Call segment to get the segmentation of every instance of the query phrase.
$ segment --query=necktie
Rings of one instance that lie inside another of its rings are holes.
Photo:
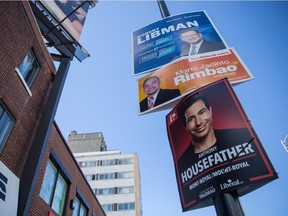
[[[192,45],[192,49],[191,50],[190,55],[192,55],[196,54],[196,45]]]
[[[151,109],[152,108],[154,104],[153,103],[153,99],[155,98],[151,97],[148,97],[148,109]]]

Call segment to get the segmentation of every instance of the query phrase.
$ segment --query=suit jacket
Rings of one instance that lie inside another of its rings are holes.
[[[240,128],[238,129],[228,129],[218,130],[214,129],[215,135],[217,140],[214,146],[218,146],[218,150],[222,149],[226,149],[232,146],[239,144],[245,143],[250,141],[252,137],[247,128]],[[181,170],[185,170],[187,168],[187,164],[192,164],[198,161],[199,159],[198,154],[194,153],[194,148],[192,144],[191,142],[184,152],[178,160],[179,169]]]
[[[186,150],[180,157],[177,162],[177,173],[180,178],[182,173],[189,168],[196,164],[202,159],[214,154],[217,152],[220,154],[219,152],[237,145],[249,142],[254,135],[249,132],[245,127],[240,129],[233,129],[215,130],[215,134],[217,141],[211,148],[217,146],[217,150],[213,152],[207,151],[206,155],[200,157],[201,153],[198,154],[194,153],[193,145],[190,143]],[[227,178],[238,179],[244,182],[243,186],[246,186],[246,184],[251,184],[250,178],[252,172],[254,176],[260,176],[266,174],[268,171],[264,168],[263,164],[259,164],[260,153],[259,153],[256,144],[255,146],[255,140],[251,142],[252,148],[257,156],[254,155],[242,160],[228,160],[228,156],[226,161],[221,163],[222,165],[227,163],[231,166],[240,162],[247,161],[250,165],[249,167],[245,167],[245,169],[239,169],[240,171],[232,171],[226,174],[229,176]],[[200,172],[197,175],[201,177],[193,176],[194,180],[190,181],[189,184],[185,183],[180,183],[179,187],[181,187],[183,192],[182,199],[183,202],[188,203],[194,200],[199,200],[199,194],[208,187],[206,184],[201,184],[192,190],[188,187],[198,179],[202,177]],[[227,182],[226,176],[223,174],[207,181],[206,183],[210,185],[216,185],[225,182]],[[205,170],[206,174],[213,171],[221,169],[221,167],[214,166],[215,168],[209,171],[209,169]],[[250,190],[250,187],[245,187],[240,190]],[[209,204],[205,205],[205,201],[202,205],[206,206]]]
[[[155,101],[155,103],[153,107],[157,106],[168,101],[181,95],[181,94],[179,89],[160,89],[160,90]],[[140,111],[143,112],[147,110],[148,110],[148,99],[147,97],[141,101],[140,104]]]
[[[224,49],[226,48],[224,44],[221,42],[216,42],[204,40],[203,41],[200,47],[197,54],[209,52]],[[181,51],[181,56],[188,56],[189,54],[190,44],[186,43],[182,46]]]

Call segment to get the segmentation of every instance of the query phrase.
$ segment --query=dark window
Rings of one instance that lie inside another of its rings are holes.
[[[113,204],[104,204],[103,206],[102,204],[102,209],[106,212],[114,211],[113,210]]]
[[[37,74],[40,67],[38,62],[32,50],[29,50],[29,51],[20,65],[18,69],[21,74],[23,78],[26,82],[29,87],[31,86]]]
[[[118,162],[119,165],[129,164],[133,164],[134,161],[133,158],[121,158],[123,159],[119,159]]]
[[[109,195],[114,194],[114,188],[101,188],[97,189],[97,195]]]
[[[87,180],[87,181],[91,181],[96,179],[96,175],[85,175],[85,176]]]
[[[103,174],[98,174],[98,180],[104,180],[111,179],[115,179],[115,173],[101,173]]]
[[[132,203],[118,203],[117,206],[117,210],[119,211],[134,210],[135,210],[135,203],[134,202]]]
[[[76,205],[74,211],[73,209],[73,213],[72,216],[87,216],[88,210],[88,209],[85,204],[83,200],[79,197],[76,197],[75,202],[76,200]]]
[[[127,186],[125,187],[119,187],[118,190],[118,194],[125,194],[134,193],[134,186]]]
[[[112,160],[102,160],[100,164],[102,165],[100,166],[104,166],[115,165],[115,160],[111,159]]]
[[[1,152],[4,146],[10,132],[14,124],[14,119],[12,117],[5,108],[4,105],[3,106],[0,100],[0,152]]]
[[[40,192],[40,197],[42,197],[45,202],[59,215],[63,215],[63,212],[66,198],[67,194],[68,183],[64,177],[60,172],[61,171],[50,159],[47,164]]]

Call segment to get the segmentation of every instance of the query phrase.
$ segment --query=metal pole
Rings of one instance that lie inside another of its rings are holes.
[[[26,161],[22,175],[20,181],[19,195],[18,202],[18,215],[27,216],[29,211],[30,206],[35,188],[46,148],[50,134],[51,129],[59,102],[66,78],[70,65],[70,59],[66,58],[60,63],[60,65],[56,75],[46,103],[38,126],[36,132],[28,157]]]
[[[218,195],[212,199],[218,216],[245,216],[245,215],[242,209],[241,204],[236,193],[231,192],[229,193],[225,193]]]
[[[160,11],[162,18],[164,18],[170,16],[170,14],[166,5],[165,1],[163,0],[157,0],[157,1]]]
[[[213,197],[213,202],[218,216],[245,216],[245,215],[242,209],[241,204],[239,201],[238,196],[236,193],[232,192],[228,193],[224,193]],[[157,1],[160,11],[162,18],[169,17],[170,15],[169,11],[164,0],[157,0]]]

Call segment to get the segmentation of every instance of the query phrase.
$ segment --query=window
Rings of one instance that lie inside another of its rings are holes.
[[[101,205],[102,209],[106,212],[114,211],[113,210],[113,204],[103,204],[105,205]]]
[[[97,166],[97,161],[87,161],[85,162],[79,162],[79,166],[82,167],[93,167]]]
[[[101,166],[105,166],[114,165],[115,164],[115,160],[102,160],[101,162]]]
[[[58,215],[62,215],[65,203],[67,192],[68,183],[67,182],[64,178],[64,177],[59,171],[59,167],[58,169],[50,159],[47,164],[40,192],[40,196],[48,205],[52,207],[52,208]]]
[[[76,197],[74,201],[75,201],[75,205],[76,204],[72,214],[72,216],[87,216],[88,214],[88,213],[90,206],[89,204],[79,189],[77,187],[76,192]]]
[[[131,210],[135,210],[135,203],[133,202],[129,203],[118,203],[117,206],[117,210],[120,211]]]
[[[79,162],[79,166],[81,167],[85,167],[86,165],[86,163],[84,162]]]
[[[95,180],[95,175],[85,175],[86,180],[89,181]]]
[[[86,162],[86,167],[95,167],[96,165],[96,161],[90,161]]]
[[[120,172],[119,174],[118,172],[118,177],[119,179],[132,178],[134,177],[134,172]]]
[[[84,200],[79,199],[81,198],[76,197],[75,202],[76,200],[76,205],[74,211],[73,209],[73,213],[72,216],[86,216],[88,212],[88,210],[86,206],[83,201]]]
[[[85,162],[78,162],[79,166],[81,167],[85,167],[86,163],[85,165]]]
[[[133,158],[121,158],[123,159],[119,159],[118,162],[119,165],[129,164],[133,164]]]
[[[123,194],[134,193],[134,186],[128,186],[126,187],[119,187],[118,190],[118,194]]]
[[[97,189],[97,195],[109,195],[114,194],[114,188],[99,188],[101,189]]]
[[[14,119],[12,117],[5,108],[4,105],[3,106],[0,100],[0,152],[1,152],[7,139],[10,132],[14,124]]]
[[[18,69],[23,78],[29,87],[31,86],[37,74],[40,67],[32,50],[29,50],[29,51],[20,65]]]
[[[104,173],[102,174],[98,174],[98,180],[113,179],[115,178],[115,174],[113,173]]]

